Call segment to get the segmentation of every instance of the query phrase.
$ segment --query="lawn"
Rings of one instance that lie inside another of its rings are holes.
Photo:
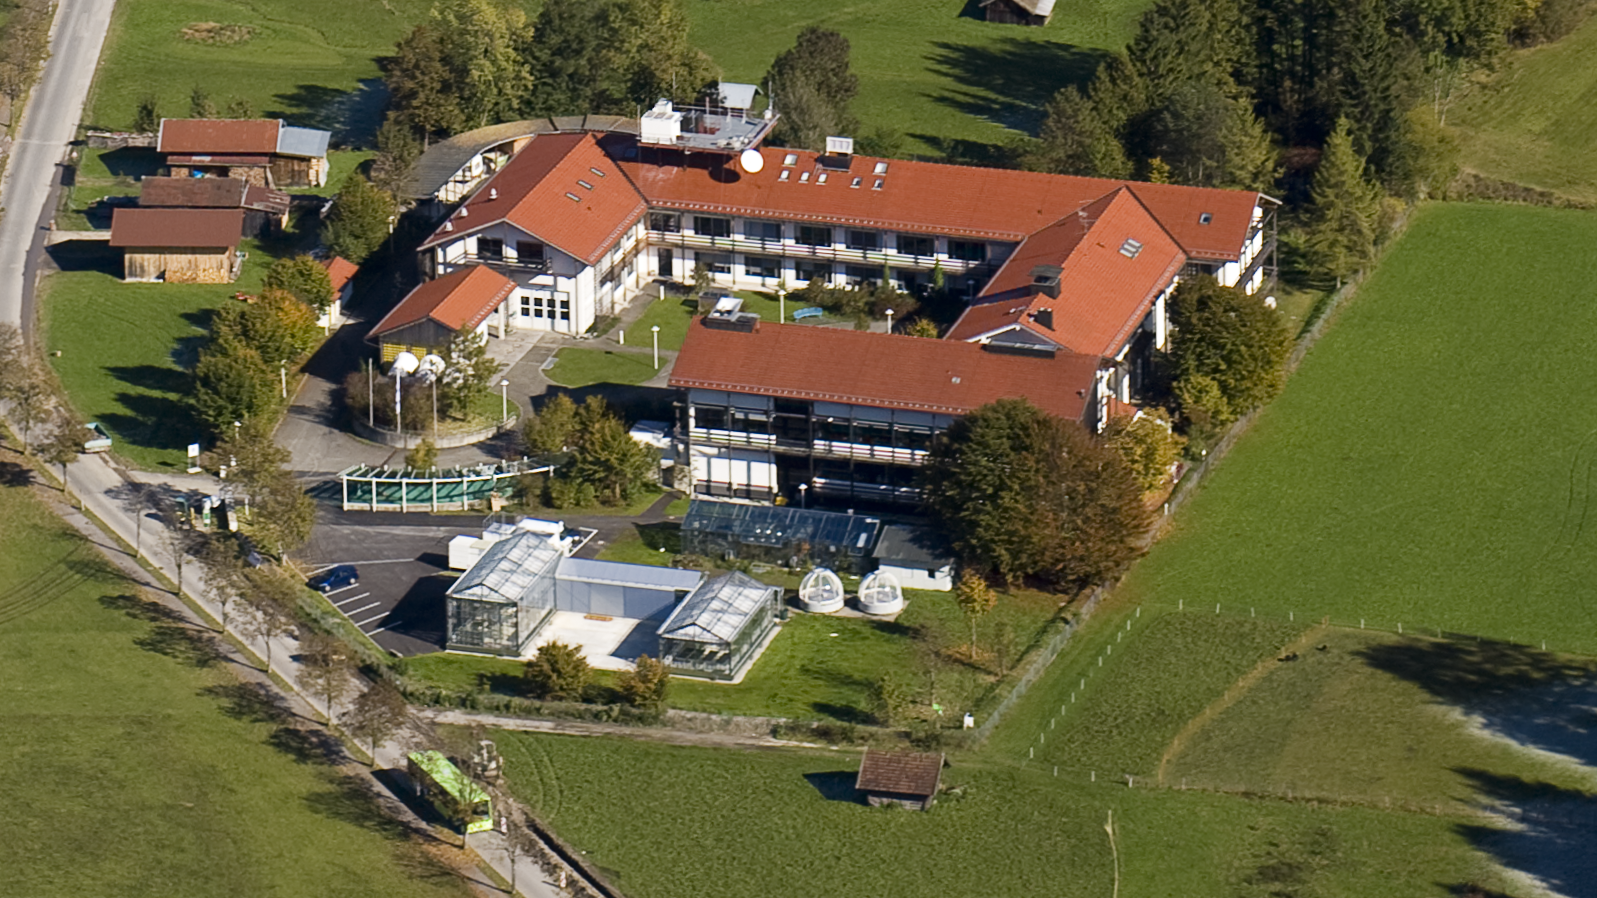
[[[1597,50],[1597,18],[1591,19],[1569,36],[1553,44],[1509,54],[1497,71],[1469,89],[1448,115],[1448,124],[1458,129],[1462,144],[1461,160],[1465,167],[1496,178],[1547,190],[1587,203],[1597,203],[1597,106],[1592,100],[1597,88],[1597,68],[1590,63]]]
[[[1448,896],[1450,887],[1472,879],[1490,882],[1484,863],[1457,828],[1458,819],[1246,799],[1198,791],[1152,790],[1053,776],[1047,771],[955,761],[943,774],[944,785],[962,787],[963,797],[946,797],[929,813],[870,808],[849,800],[859,756],[851,752],[739,751],[677,747],[651,743],[496,732],[512,789],[632,898],[844,895],[901,896],[949,895],[1098,896],[1110,894],[1115,873],[1103,825],[1113,810],[1122,876],[1121,894],[1167,898],[1228,895],[1361,895]]]
[[[127,284],[107,270],[68,270],[51,275],[42,284],[46,350],[60,355],[49,360],[78,414],[104,425],[114,438],[115,452],[137,465],[153,469],[186,467],[186,445],[202,438],[201,427],[188,406],[190,383],[187,371],[203,341],[210,312],[228,302],[235,291],[257,291],[266,265],[254,250],[238,282],[230,285]],[[120,265],[112,256],[110,267]]]
[[[126,0],[118,3],[84,121],[87,127],[122,129],[131,127],[136,105],[145,96],[153,95],[163,116],[187,117],[193,88],[202,84],[223,114],[234,100],[244,102],[254,114],[282,118],[299,125],[330,128],[340,143],[366,146],[380,119],[383,91],[362,86],[381,78],[377,60],[392,53],[395,42],[426,16],[432,0],[368,0],[330,4],[316,0]],[[247,40],[232,44],[207,43],[183,38],[184,29],[199,22],[246,26],[252,30]]]
[[[652,356],[647,352],[614,351],[567,347],[558,351],[555,364],[544,372],[553,383],[574,388],[600,384],[617,384],[636,385],[655,377],[659,372],[653,365]]]
[[[642,317],[626,329],[632,336],[633,345],[646,347],[651,345],[653,326],[660,326],[659,343],[661,350],[675,351],[680,349],[697,308],[696,300],[673,296],[666,296],[649,301],[649,307]],[[743,300],[743,309],[760,315],[764,321],[781,321],[781,304],[774,295],[755,291],[738,291],[734,294]],[[788,309],[798,309],[800,304],[787,302]]]
[[[1435,628],[1597,654],[1597,636],[1586,561],[1597,547],[1597,528],[1585,531],[1597,441],[1597,406],[1576,400],[1597,375],[1588,335],[1597,325],[1596,215],[1586,212],[1483,205],[1439,205],[1425,208],[1286,386],[1177,518],[1174,528],[1127,576],[1121,594],[1149,606],[1226,607],[1359,626]]]
[[[851,41],[851,67],[861,85],[851,109],[867,135],[877,128],[891,128],[909,137],[908,152],[940,154],[973,142],[977,159],[989,148],[978,145],[1005,143],[1016,135],[1008,128],[1035,134],[1045,102],[1062,86],[1087,80],[1107,51],[1122,49],[1132,37],[1147,0],[1097,0],[1059,4],[1049,25],[1041,28],[984,23],[973,0],[812,0],[800,4],[785,0],[688,0],[692,41],[711,55],[729,80],[761,82],[777,54],[791,47],[799,31],[810,24],[839,31]]]
[[[161,617],[84,542],[21,487],[0,487],[0,722],[0,748],[8,775],[0,780],[0,802],[6,809],[6,838],[0,841],[0,894],[39,897],[91,894],[126,896],[261,896],[318,894],[416,896],[467,895],[466,888],[380,811],[358,783],[320,760],[313,738],[235,679],[184,626]]]

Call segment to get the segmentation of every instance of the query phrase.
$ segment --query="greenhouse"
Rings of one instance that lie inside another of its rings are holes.
[[[451,586],[446,593],[447,615],[447,650],[513,655],[521,655],[555,608],[555,569],[564,555],[560,547],[546,535],[526,532],[493,544],[474,565]]]
[[[776,628],[781,589],[760,582],[740,572],[732,572],[707,582],[678,606],[658,631],[661,659],[673,672],[717,679],[738,679],[763,649],[768,635]]]
[[[878,517],[799,509],[788,506],[763,506],[726,502],[696,500],[691,503],[681,529],[683,551],[720,561],[744,560],[794,568],[806,562],[846,573],[865,574],[873,562],[871,553],[882,525]]]

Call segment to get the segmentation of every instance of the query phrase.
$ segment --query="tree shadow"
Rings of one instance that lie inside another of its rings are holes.
[[[358,827],[394,840],[407,838],[413,831],[389,813],[378,796],[359,778],[345,774],[331,772],[323,779],[327,786],[304,797],[304,801],[312,811],[322,816]]]
[[[355,90],[341,90],[313,84],[298,84],[292,91],[275,95],[274,99],[285,108],[267,112],[268,117],[282,117],[292,125],[329,131],[335,144],[346,146],[372,146],[388,102],[388,92],[383,78],[361,80]]]
[[[340,741],[320,728],[305,728],[289,725],[283,725],[274,730],[267,739],[267,744],[293,759],[297,763],[305,765],[336,766],[349,760]]]
[[[232,719],[246,722],[285,725],[295,717],[286,700],[273,688],[263,683],[251,682],[216,685],[201,688],[200,693],[218,701],[224,714]]]
[[[100,597],[99,602],[103,607],[121,612],[131,618],[151,624],[149,631],[134,639],[134,644],[143,650],[164,656],[193,667],[205,669],[225,660],[226,656],[222,646],[211,633],[192,624],[179,612],[156,601],[140,595],[125,593]]]
[[[648,524],[634,523],[634,528],[645,546],[651,550],[673,554],[680,554],[682,550],[681,531],[681,523],[668,521]]]
[[[104,369],[120,382],[131,387],[163,393],[183,395],[188,391],[191,384],[191,378],[186,372],[165,366],[144,364],[132,366],[111,366]]]
[[[1597,898],[1597,797],[1586,793],[1482,770],[1465,768],[1455,770],[1469,779],[1493,811],[1507,815],[1514,823],[1509,828],[1472,824],[1458,824],[1458,832],[1502,866],[1535,877],[1548,891],[1572,898]]]
[[[11,461],[0,461],[0,487],[22,487],[30,485],[34,482],[32,470],[26,466]]]
[[[859,775],[854,771],[835,771],[805,774],[804,778],[821,796],[825,800],[860,805],[867,805],[864,796],[855,786]]]
[[[989,44],[963,44],[941,41],[934,44],[935,50],[926,57],[934,73],[961,87],[929,98],[964,113],[1034,135],[1044,119],[1046,103],[1064,86],[1087,84],[1109,53],[1101,49],[1079,47],[1055,41],[1010,37]]]
[[[825,702],[812,702],[809,706],[813,712],[843,723],[859,725],[872,725],[876,723],[875,716],[858,707]]]

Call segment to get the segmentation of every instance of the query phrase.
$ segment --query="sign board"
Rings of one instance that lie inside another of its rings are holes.
[[[201,470],[198,464],[198,459],[200,452],[200,443],[192,443],[188,445],[187,452],[189,461],[187,473],[192,474],[199,473]]]

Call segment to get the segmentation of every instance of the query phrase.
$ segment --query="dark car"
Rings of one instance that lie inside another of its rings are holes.
[[[355,566],[341,563],[311,578],[308,582],[308,586],[325,594],[329,593],[358,584],[358,573]]]

